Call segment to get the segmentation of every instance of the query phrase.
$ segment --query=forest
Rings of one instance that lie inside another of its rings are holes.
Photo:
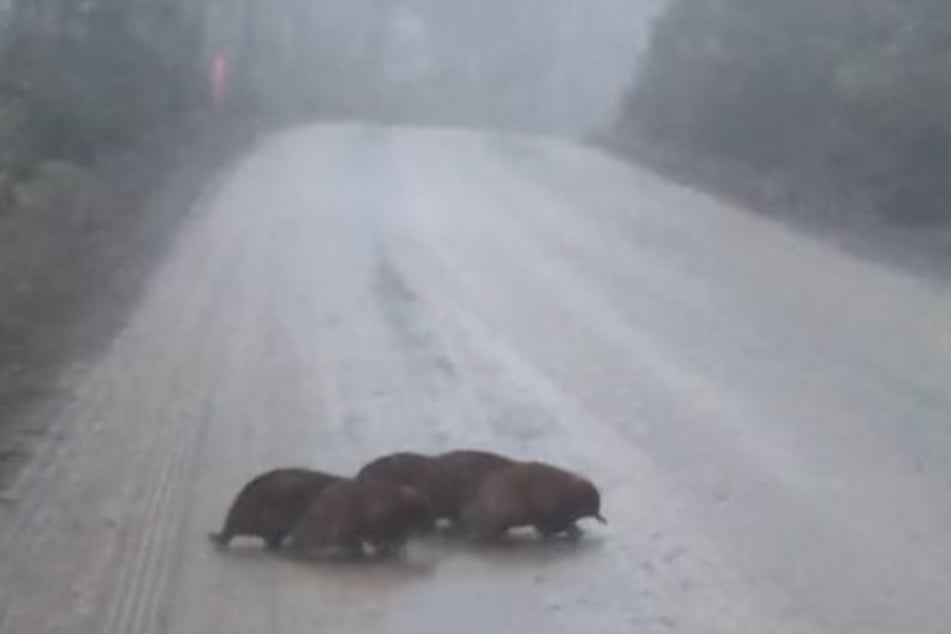
[[[796,0],[673,0],[654,25],[650,41],[627,100],[612,143],[755,203],[787,208],[810,208],[827,215],[858,213],[895,225],[922,226],[950,221],[951,152],[951,5],[935,0]]]
[[[604,0],[592,6],[580,0],[521,0],[511,3],[419,0],[0,0],[0,409],[29,400],[39,372],[53,372],[73,341],[100,341],[94,336],[72,333],[87,320],[97,332],[108,332],[101,315],[83,316],[108,305],[132,306],[151,264],[159,258],[204,187],[260,134],[289,125],[331,121],[462,126],[578,136],[613,119],[643,36],[646,11],[659,1]],[[222,79],[217,96],[212,77]]]

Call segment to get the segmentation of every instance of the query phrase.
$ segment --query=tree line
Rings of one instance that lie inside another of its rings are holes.
[[[951,167],[951,4],[937,0],[673,0],[657,21],[621,117],[618,139],[627,148],[664,152],[689,168],[714,161],[751,181],[767,182],[797,201],[820,199],[870,210],[889,221],[913,223],[951,221],[951,181],[946,177]]]
[[[202,94],[201,70],[198,64],[201,42],[201,17],[193,4],[184,0],[85,0],[12,0],[3,18],[0,45],[0,170],[18,173],[45,159],[85,161],[97,153],[125,146],[144,131],[174,117],[195,104]]]
[[[602,93],[618,68],[609,71],[596,49],[609,32],[618,48],[612,12],[626,16],[622,22],[641,12],[621,0],[608,0],[592,10],[577,0],[448,3],[435,0],[67,0],[0,0],[0,173],[21,172],[40,161],[53,159],[85,163],[93,156],[130,145],[142,133],[209,104],[209,76],[213,55],[228,60],[228,107],[290,119],[345,118],[442,123],[541,130],[570,127],[572,119],[582,121],[593,101],[565,89],[582,84]]]

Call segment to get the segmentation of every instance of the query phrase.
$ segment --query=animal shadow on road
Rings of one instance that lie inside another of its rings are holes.
[[[559,559],[582,557],[593,554],[602,548],[603,542],[599,537],[589,534],[576,537],[560,536],[542,540],[531,529],[511,531],[506,535],[490,542],[476,541],[448,532],[438,532],[420,540],[427,546],[440,553],[448,553],[453,552],[511,565],[547,563]]]
[[[417,578],[426,577],[433,573],[437,564],[432,557],[413,548],[409,548],[403,552],[384,557],[369,555],[363,558],[356,558],[340,552],[330,552],[317,555],[299,553],[291,549],[272,550],[262,549],[255,544],[233,546],[221,552],[235,565],[260,566],[272,566],[276,564],[298,568],[358,574],[370,573],[391,578]]]

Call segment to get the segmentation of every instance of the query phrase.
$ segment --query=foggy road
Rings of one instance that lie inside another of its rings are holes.
[[[0,511],[0,631],[7,634],[153,634],[541,632],[743,634],[788,633],[947,634],[951,617],[951,301],[946,291],[847,255],[703,195],[564,142],[447,131],[330,126],[293,131],[267,139],[206,196],[153,278],[141,304],[105,354],[73,375],[75,393]],[[608,526],[592,525],[578,545],[516,541],[505,548],[479,549],[437,537],[412,544],[404,560],[381,565],[303,564],[250,547],[218,552],[207,542],[239,487],[259,470],[301,464],[349,474],[380,453],[401,449],[435,451],[466,445],[563,463],[592,477],[603,489]]]

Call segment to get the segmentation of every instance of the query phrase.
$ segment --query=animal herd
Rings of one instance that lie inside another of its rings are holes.
[[[538,461],[521,461],[487,451],[464,449],[435,455],[407,452],[388,454],[365,464],[353,478],[305,468],[279,468],[258,475],[243,487],[232,504],[221,531],[209,535],[214,543],[227,547],[235,537],[258,537],[272,550],[288,546],[297,553],[318,555],[335,551],[356,558],[364,558],[367,546],[377,558],[398,553],[410,538],[433,532],[441,522],[459,536],[479,541],[497,541],[513,528],[532,527],[543,539],[561,535],[579,537],[578,520],[592,518],[604,523],[599,490],[589,479],[566,469]]]

